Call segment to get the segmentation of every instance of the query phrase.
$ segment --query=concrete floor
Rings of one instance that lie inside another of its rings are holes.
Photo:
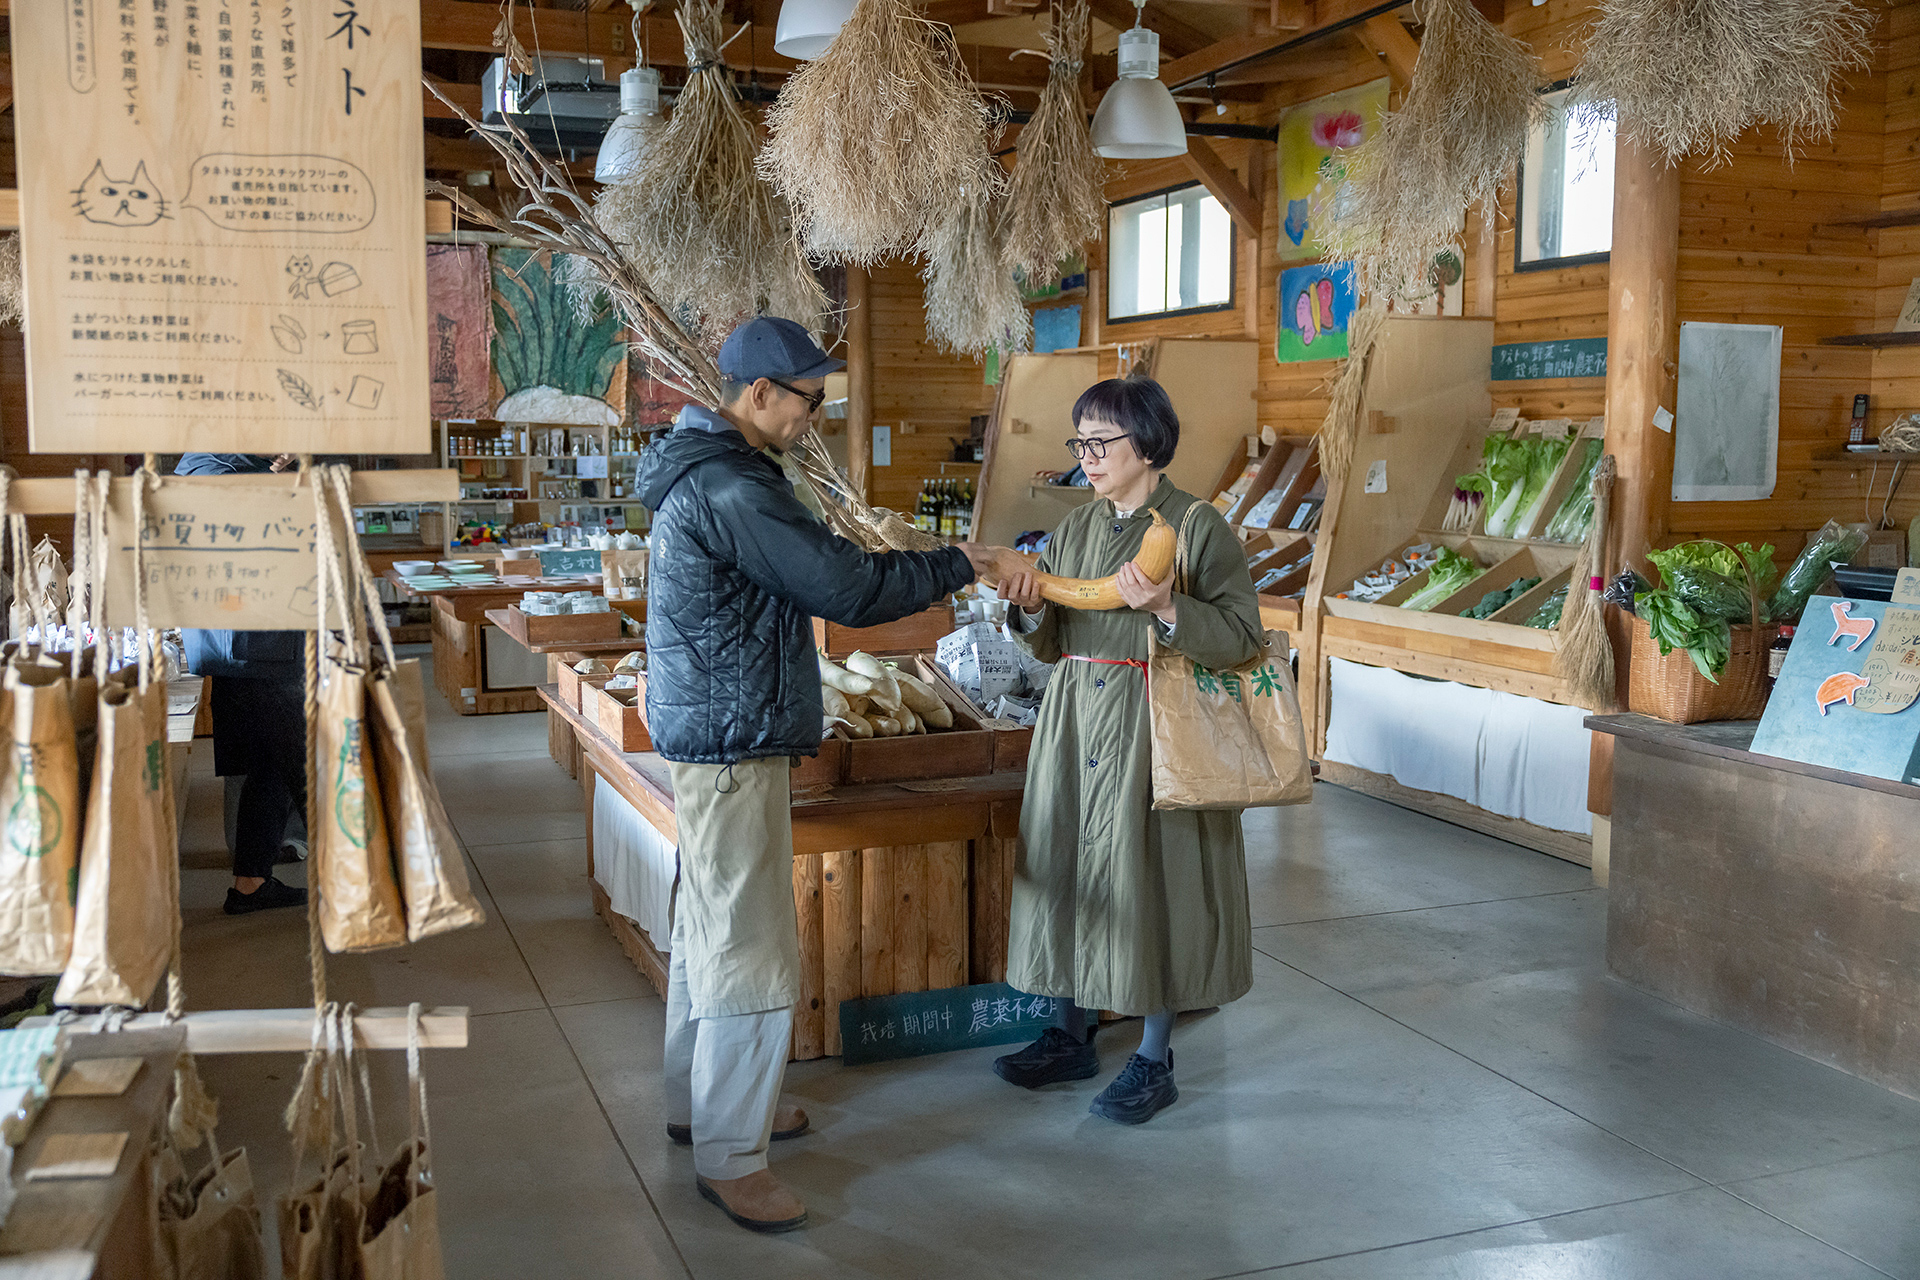
[[[810,1111],[817,1133],[775,1148],[775,1168],[810,1205],[810,1228],[770,1239],[736,1229],[696,1195],[689,1152],[666,1143],[657,1094],[663,1007],[590,912],[578,788],[547,758],[544,716],[457,718],[431,697],[435,769],[488,903],[487,927],[375,956],[329,958],[332,995],[364,1004],[469,1004],[472,1046],[426,1055],[448,1274],[458,1280],[535,1277],[1180,1277],[1420,1278],[1685,1280],[1892,1276],[1920,1280],[1920,1105],[1627,988],[1603,974],[1605,900],[1583,869],[1325,785],[1310,808],[1257,812],[1247,819],[1256,985],[1238,1004],[1182,1020],[1175,1039],[1181,1102],[1139,1130],[1089,1117],[1085,1104],[1132,1050],[1137,1023],[1102,1033],[1102,1079],[1027,1093],[990,1075],[993,1049],[847,1070],[831,1059],[793,1067],[787,1093]],[[306,1004],[305,922],[296,911],[230,920],[217,910],[227,884],[217,785],[205,747],[195,752],[184,893],[190,1005],[201,1008]],[[278,1119],[299,1068],[296,1054],[208,1058],[202,1068],[222,1104],[222,1142],[246,1145],[264,1201],[285,1190],[290,1152]],[[385,1144],[405,1126],[400,1054],[376,1054]]]

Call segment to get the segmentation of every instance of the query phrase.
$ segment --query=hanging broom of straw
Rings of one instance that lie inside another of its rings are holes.
[[[1030,282],[1048,279],[1061,261],[1072,256],[1099,233],[1105,208],[1103,164],[1092,148],[1088,117],[1080,92],[1089,22],[1087,0],[1054,5],[1047,40],[1051,62],[1048,79],[1032,118],[1021,132],[1010,191],[1010,223],[1006,249],[1007,265]]]
[[[1327,477],[1329,492],[1343,483],[1351,465],[1369,362],[1384,326],[1385,307],[1376,303],[1354,310],[1349,321],[1347,334],[1349,351],[1333,380],[1329,406],[1318,435],[1321,471]]]
[[[1433,294],[1429,273],[1434,257],[1455,244],[1463,211],[1477,202],[1493,202],[1523,152],[1528,131],[1544,110],[1536,91],[1538,68],[1528,47],[1495,27],[1466,0],[1415,0],[1415,12],[1425,26],[1412,84],[1400,110],[1386,115],[1377,131],[1347,155],[1347,181],[1334,207],[1327,247],[1332,258],[1357,263],[1366,291],[1382,301],[1423,299]]]
[[[999,162],[982,152],[964,189],[953,193],[947,213],[929,228],[918,247],[925,258],[923,272],[927,333],[941,350],[981,357],[986,350],[1016,351],[1031,346],[1032,321],[1005,256],[1006,175]]]
[[[790,76],[767,115],[769,140],[759,159],[759,171],[791,205],[804,247],[816,259],[871,266],[883,258],[906,253],[974,173],[977,157],[987,150],[989,107],[965,77],[950,28],[919,17],[908,0],[858,0],[850,17],[826,50]]]
[[[691,317],[703,338],[716,345],[743,318],[762,313],[780,315],[819,330],[828,303],[798,247],[777,197],[754,173],[757,145],[754,131],[735,94],[720,52],[723,23],[719,0],[688,0],[677,12],[690,72],[669,120],[628,177],[602,190],[593,207],[598,222],[620,244],[660,300],[675,314]]]
[[[0,237],[0,327],[18,327],[24,322],[24,289],[20,234],[15,232]]]
[[[1587,535],[1571,571],[1569,589],[1558,628],[1559,648],[1554,657],[1554,673],[1569,683],[1575,704],[1597,710],[1611,708],[1615,697],[1615,670],[1612,643],[1605,624],[1598,592],[1594,585],[1604,573],[1604,548],[1610,511],[1610,495],[1616,472],[1615,458],[1607,453],[1597,462],[1590,480],[1594,511]]]
[[[1605,0],[1599,20],[1591,27],[1573,98],[1575,117],[1582,121],[1615,118],[1624,137],[1674,163],[1695,155],[1710,169],[1730,159],[1730,144],[1753,125],[1773,123],[1789,161],[1801,147],[1830,139],[1836,124],[1834,96],[1843,72],[1868,66],[1874,14],[1854,0]]]

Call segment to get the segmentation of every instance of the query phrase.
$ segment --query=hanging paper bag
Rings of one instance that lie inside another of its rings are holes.
[[[647,596],[646,586],[650,552],[646,547],[605,549],[601,552],[603,592],[608,600],[645,600]]]
[[[367,726],[367,684],[362,666],[332,659],[324,663],[325,672],[317,703],[316,762],[318,827],[310,836],[310,866],[316,878],[322,936],[330,952],[366,952],[402,944],[407,932]]]
[[[156,989],[171,957],[177,905],[174,866],[178,844],[166,762],[166,685],[155,679],[144,691],[137,687],[137,669],[128,666],[110,676],[99,696],[97,753],[82,840],[72,953],[55,995],[56,1004],[143,1006]]]
[[[342,1047],[353,1035],[353,1008],[329,1004],[315,1012],[315,1047],[310,1051],[288,1112],[294,1147],[291,1180],[294,1188],[277,1205],[283,1280],[359,1280],[358,1247],[366,1200],[362,1177],[352,1072]],[[301,1185],[303,1163],[310,1148],[321,1155],[320,1171],[313,1181]]]
[[[485,913],[472,890],[460,843],[416,743],[416,727],[425,720],[418,710],[424,700],[418,663],[408,662],[378,673],[369,685],[378,776],[405,904],[407,938],[414,941],[485,922]]]
[[[63,971],[71,950],[80,818],[77,762],[66,670],[15,661],[8,664],[0,684],[0,721],[11,731],[0,767],[0,972],[23,975],[53,974]]]
[[[211,1160],[197,1175],[186,1176],[177,1152],[170,1147],[155,1156],[156,1177],[160,1179],[156,1246],[163,1275],[175,1280],[265,1280],[266,1270],[258,1204],[248,1158],[244,1148],[221,1152],[207,1133]]]
[[[1153,636],[1147,676],[1151,726],[1153,803],[1156,809],[1235,809],[1308,803],[1312,796],[1311,766],[1289,658],[1289,638],[1284,632],[1265,632],[1262,652],[1251,662],[1229,671],[1210,671]],[[1176,562],[1182,591],[1189,580],[1189,534],[1200,505],[1193,506],[1182,520]]]
[[[408,1012],[408,1074],[410,1137],[383,1170],[368,1202],[358,1258],[364,1280],[445,1280],[431,1163],[431,1150],[419,1035],[422,1006],[414,1002]]]

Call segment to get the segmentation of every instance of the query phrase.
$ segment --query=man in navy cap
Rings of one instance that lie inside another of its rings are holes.
[[[868,553],[833,532],[802,505],[769,451],[778,455],[804,435],[824,398],[825,376],[845,366],[822,351],[802,325],[762,316],[734,330],[717,361],[725,381],[719,410],[688,406],[664,441],[646,452],[636,494],[654,513],[649,572],[647,713],[653,745],[670,762],[679,845],[665,1044],[668,1133],[677,1142],[692,1142],[699,1191],[743,1227],[782,1232],[805,1224],[806,1207],[767,1170],[768,1142],[805,1133],[807,1117],[778,1102],[799,989],[797,934],[791,888],[790,764],[818,753],[824,713],[810,618],[863,628],[916,613],[965,584],[992,561],[971,544],[928,552]]]

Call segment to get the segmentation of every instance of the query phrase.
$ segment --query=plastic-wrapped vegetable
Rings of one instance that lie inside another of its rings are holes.
[[[1868,526],[1863,523],[1844,525],[1830,519],[1815,535],[1789,568],[1766,606],[1773,620],[1781,622],[1797,622],[1809,597],[1824,581],[1834,565],[1848,562],[1868,538]]]
[[[1722,619],[1737,623],[1749,622],[1752,616],[1752,594],[1758,593],[1760,622],[1768,621],[1768,600],[1777,578],[1770,544],[1756,549],[1743,542],[1732,548],[1709,541],[1694,541],[1661,551],[1649,551],[1647,558],[1661,574],[1661,589],[1708,619]],[[1749,588],[1748,573],[1753,577],[1753,587]]]
[[[1583,442],[1583,452],[1572,485],[1565,499],[1549,523],[1543,535],[1548,540],[1566,543],[1576,543],[1584,540],[1591,526],[1594,514],[1594,502],[1591,490],[1591,476],[1603,452],[1603,440],[1590,439]]]
[[[1534,613],[1522,625],[1536,629],[1553,629],[1558,627],[1562,617],[1569,590],[1567,584],[1555,589]]]
[[[1509,485],[1497,492],[1495,503],[1485,522],[1484,529],[1488,536],[1505,538],[1518,537],[1531,527],[1546,497],[1552,477],[1571,442],[1565,438],[1533,437],[1506,441],[1500,460],[1505,472],[1513,476]],[[1493,473],[1497,484],[1503,471]]]
[[[1402,603],[1400,607],[1415,611],[1427,611],[1484,572],[1484,567],[1448,548],[1441,548],[1430,569],[1427,583]]]
[[[1536,577],[1521,577],[1507,587],[1490,591],[1476,604],[1464,612],[1462,616],[1480,620],[1484,620],[1538,584],[1540,579]]]

